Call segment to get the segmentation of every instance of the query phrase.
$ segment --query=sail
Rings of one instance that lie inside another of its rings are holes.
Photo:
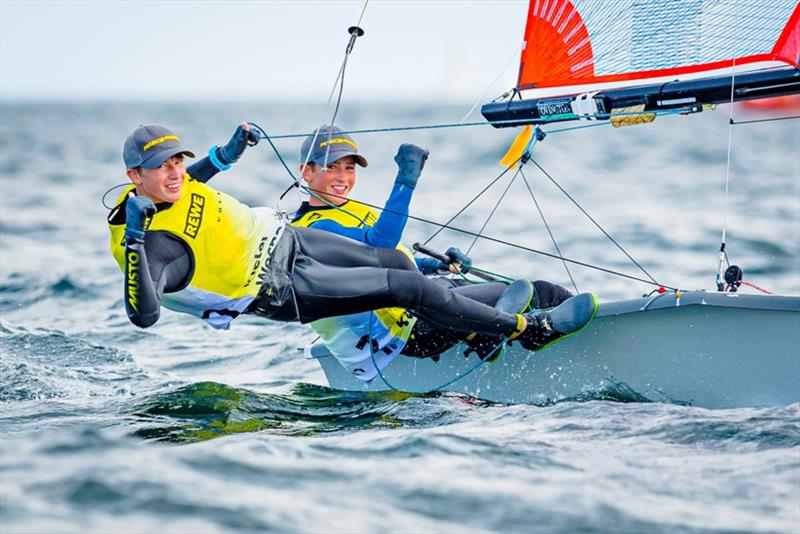
[[[670,105],[695,104],[716,103],[730,98],[731,83],[742,90],[755,80],[756,91],[741,90],[735,99],[740,100],[800,92],[800,4],[795,0],[530,0],[525,31],[525,45],[521,55],[518,82],[507,101],[572,96],[572,100],[551,101],[546,105],[529,107],[531,112],[526,115],[524,104],[515,103],[505,117],[486,117],[490,120],[520,119],[566,120],[594,115],[607,116],[616,110],[636,108],[646,110],[668,109]],[[684,96],[682,101],[663,99],[666,105],[655,103],[653,91],[663,94],[664,84],[676,86]],[[622,90],[623,99],[602,98]],[[710,95],[693,94],[693,90],[711,89]],[[637,93],[633,88],[650,86],[655,89]]]

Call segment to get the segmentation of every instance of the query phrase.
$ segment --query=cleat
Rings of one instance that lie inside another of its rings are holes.
[[[495,308],[508,313],[517,314],[524,312],[530,305],[534,295],[534,288],[529,280],[521,279],[515,281],[506,288],[495,304]],[[465,342],[468,346],[463,355],[468,356],[473,352],[482,360],[495,361],[505,353],[505,345],[502,337],[482,334],[471,334]]]
[[[559,306],[548,311],[538,311],[530,313],[524,315],[528,323],[524,331],[514,340],[519,342],[525,349],[533,351],[540,350],[555,341],[578,331],[584,327],[594,318],[598,307],[596,297],[590,293],[582,293],[565,301]]]

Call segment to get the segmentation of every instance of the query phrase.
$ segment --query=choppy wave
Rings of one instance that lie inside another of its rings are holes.
[[[265,431],[269,433],[293,436],[308,436],[321,433],[387,427],[399,427],[403,425],[402,420],[393,416],[399,403],[413,395],[397,392],[375,393],[344,392],[310,384],[296,384],[288,395],[259,393],[212,382],[190,384],[174,391],[160,393],[143,401],[133,414],[148,426],[133,433],[138,437],[173,442],[194,442],[233,434]]]
[[[7,402],[27,400],[93,396],[109,396],[127,393],[133,384],[147,379],[147,374],[137,366],[130,354],[115,348],[96,345],[57,330],[43,329],[30,330],[12,326],[0,320],[0,375],[3,387],[0,391],[0,402]]]
[[[82,287],[67,275],[50,281],[17,273],[12,273],[9,277],[0,283],[0,306],[9,309],[19,308],[53,297],[72,297],[79,298],[91,295],[91,287]]]

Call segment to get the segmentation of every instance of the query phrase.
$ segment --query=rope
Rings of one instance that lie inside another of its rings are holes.
[[[106,209],[111,210],[115,208],[115,206],[110,206],[106,204],[106,199],[109,193],[110,193],[116,189],[132,185],[130,181],[125,183],[118,184],[111,187],[104,192],[101,198],[101,203]]]
[[[756,123],[769,122],[784,120],[800,119],[800,114],[795,116],[789,116],[766,118],[749,120],[745,121],[734,121],[731,119],[730,125],[743,125]]]
[[[484,269],[473,266],[470,267],[470,271],[474,271],[488,275],[492,276],[498,279],[507,281],[512,282],[516,280],[515,278],[504,275]],[[471,282],[476,283],[490,283],[490,281],[474,281],[470,280]]]
[[[745,285],[749,287],[753,288],[763,293],[772,295],[774,293],[770,291],[752,283],[745,281],[740,281],[740,285]]]
[[[440,227],[440,230],[447,229],[456,232],[475,237],[476,236],[488,241],[507,246],[520,250],[537,254],[606,273],[651,285],[655,285],[667,289],[676,290],[679,288],[661,284],[653,279],[648,280],[632,275],[580,261],[539,250],[521,245],[505,240],[486,235],[482,235],[466,229],[408,214],[407,218]],[[357,202],[376,209],[386,211],[386,208],[358,200]],[[311,189],[301,185],[302,189],[312,191]],[[329,196],[339,196],[330,193]],[[387,210],[393,213],[397,213],[390,210]]]
[[[507,342],[507,338],[503,338],[486,357],[484,360],[479,358],[479,362],[462,374],[459,374],[450,380],[436,387],[425,392],[419,393],[423,395],[439,391],[470,374],[477,369],[482,366],[493,357],[496,352]],[[368,343],[370,348],[370,354],[372,363],[376,370],[378,375],[386,386],[392,390],[400,392],[407,392],[405,390],[398,388],[391,384],[383,374],[375,358],[375,353],[372,341],[372,328],[375,315],[371,312],[368,326],[369,332],[369,339]]]
[[[294,182],[294,184],[281,195],[281,199],[293,186],[307,193],[312,197],[323,203],[329,207],[337,209],[353,217],[365,225],[367,224],[364,219],[340,206],[333,204],[318,194],[325,192],[312,189],[307,186],[303,185],[301,181],[294,175],[286,163],[280,152],[264,129],[255,123],[251,122],[249,124],[258,131],[261,137],[266,139],[272,148],[281,163]],[[333,194],[328,195],[333,196],[347,200],[347,197],[343,197]]]
[[[352,135],[408,131],[427,130],[483,126],[522,126],[526,124],[519,119],[511,119],[489,123],[488,121],[424,124],[379,128],[372,128],[348,130],[344,130],[340,133]],[[634,116],[646,114],[655,114],[659,116],[665,116],[688,113],[693,111],[689,108],[677,108],[676,109],[640,112],[626,112],[598,115],[594,118],[599,120],[620,116]],[[604,126],[612,126],[611,122],[600,121],[576,126],[553,129],[544,133],[550,134]],[[307,133],[291,133],[271,135],[272,139],[295,139],[313,136],[314,132]],[[558,120],[538,119],[539,123],[544,124],[558,122]]]

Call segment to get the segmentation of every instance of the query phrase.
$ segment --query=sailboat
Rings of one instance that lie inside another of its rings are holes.
[[[726,263],[723,231],[716,291],[683,291],[663,288],[649,296],[601,303],[596,317],[583,331],[536,352],[527,352],[516,343],[497,362],[483,363],[474,356],[465,359],[463,347],[454,347],[435,359],[397,358],[379,376],[366,384],[350,374],[319,344],[309,347],[306,354],[318,360],[332,388],[360,391],[396,389],[409,392],[452,391],[495,402],[545,404],[572,399],[599,398],[676,403],[711,408],[788,405],[800,401],[800,297],[740,293],[741,272]],[[607,121],[618,127],[650,123],[662,114],[695,114],[718,104],[800,94],[800,5],[792,0],[530,0],[517,85],[481,108],[486,121],[499,128],[550,124],[568,121]],[[513,162],[520,165],[531,153],[523,152]]]

